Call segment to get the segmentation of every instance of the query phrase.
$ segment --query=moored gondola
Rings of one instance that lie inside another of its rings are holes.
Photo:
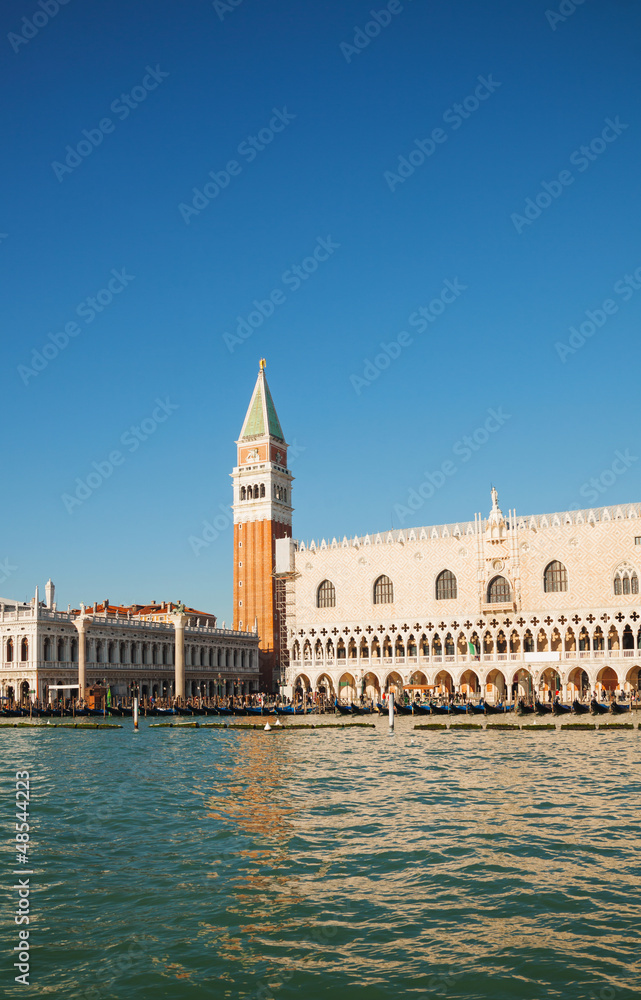
[[[609,711],[609,706],[598,702],[593,698],[590,705],[590,710],[593,715],[598,715],[607,714]]]
[[[631,711],[631,705],[626,703],[627,704],[620,704],[613,700],[610,705],[610,711],[614,714],[626,714]]]
[[[485,715],[504,714],[506,710],[504,705],[500,703],[495,704],[487,703],[487,701],[484,705],[484,709]]]
[[[484,703],[475,704],[471,703],[467,703],[467,714],[474,715],[478,715],[485,714],[485,707]]]
[[[516,714],[520,716],[525,715],[533,714],[535,711],[535,707],[532,705],[527,705],[522,699],[518,703],[516,710]]]
[[[576,699],[572,702],[572,711],[574,714],[581,715],[588,714],[590,711],[590,706],[583,704]]]
[[[552,704],[548,703],[542,703],[537,699],[535,703],[535,711],[537,715],[551,714],[553,710]]]
[[[430,703],[431,714],[438,715],[449,715],[450,711],[449,706],[442,705],[438,705],[434,703]]]
[[[423,703],[415,702],[413,706],[415,714],[424,715],[431,715],[431,709],[429,704]]]
[[[573,708],[569,705],[560,703],[558,700],[555,700],[552,707],[553,714],[556,716],[561,716],[570,713]]]

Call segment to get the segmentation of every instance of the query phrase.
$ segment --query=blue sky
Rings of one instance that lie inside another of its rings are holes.
[[[164,0],[97,2],[6,0],[2,12],[3,156],[0,252],[2,261],[4,536],[0,593],[23,599],[52,575],[60,605],[109,598],[112,603],[179,598],[231,621],[232,530],[224,526],[235,446],[262,355],[285,435],[295,446],[294,535],[306,539],[462,520],[489,509],[489,484],[496,484],[502,506],[527,514],[640,499],[636,370],[641,303],[639,213],[641,8],[631,0],[588,0],[579,6],[498,0],[489,9],[476,3],[277,2],[273,4]],[[246,340],[235,335],[239,322],[276,291],[278,304]],[[311,255],[321,239],[333,250],[298,286],[291,271]],[[407,500],[445,464],[447,472],[411,518]],[[189,541],[219,514],[220,536],[196,556]]]

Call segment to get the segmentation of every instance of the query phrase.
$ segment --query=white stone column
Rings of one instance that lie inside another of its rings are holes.
[[[86,686],[86,624],[87,620],[82,614],[76,619],[75,624],[78,634],[78,697],[79,701],[84,698]]]
[[[185,626],[188,621],[188,616],[181,613],[173,613],[168,616],[174,626],[175,632],[175,698],[185,701],[185,656],[184,633]]]

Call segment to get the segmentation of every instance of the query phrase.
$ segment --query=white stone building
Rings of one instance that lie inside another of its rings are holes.
[[[289,662],[283,677],[286,694],[305,688],[347,701],[364,694],[375,699],[392,687],[399,693],[403,685],[420,684],[437,693],[458,692],[495,701],[514,694],[544,698],[557,690],[566,701],[582,692],[638,689],[641,660],[641,605],[638,586],[641,573],[641,504],[632,504],[535,516],[502,515],[495,489],[488,519],[476,514],[474,521],[306,543],[284,539],[277,543],[277,572],[287,583],[287,623]]]
[[[59,611],[54,601],[54,587],[50,580],[46,588],[46,602],[39,601],[38,590],[30,604],[0,599],[0,690],[3,697],[23,702],[30,696],[44,702],[49,701],[49,689],[55,685],[67,687],[66,695],[76,694],[79,681],[79,641],[84,634],[86,686],[107,683],[114,696],[127,696],[136,688],[141,697],[172,697],[175,691],[176,659],[176,641],[182,637],[186,697],[202,694],[207,697],[248,694],[258,690],[258,635],[254,632],[244,632],[218,627],[215,616],[173,604],[113,606],[107,602],[76,610]]]

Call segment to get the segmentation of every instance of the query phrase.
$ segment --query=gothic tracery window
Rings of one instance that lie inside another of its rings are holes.
[[[614,580],[614,594],[618,596],[622,595],[639,594],[639,583],[636,571],[627,567],[622,567],[615,573]]]
[[[487,593],[488,603],[509,603],[511,600],[511,595],[510,586],[507,580],[501,576],[496,576],[490,582]]]

